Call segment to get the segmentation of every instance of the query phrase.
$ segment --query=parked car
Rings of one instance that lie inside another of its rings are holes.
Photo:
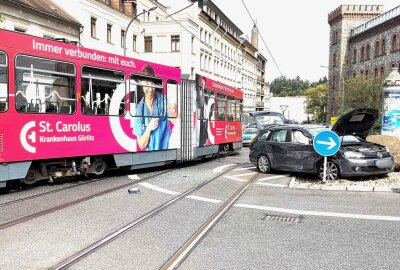
[[[250,112],[249,114],[252,118],[253,116],[253,121],[256,126],[259,130],[266,128],[271,125],[279,124],[283,124],[287,123],[287,121],[282,113],[277,112],[265,111],[257,111],[255,112]]]
[[[244,129],[242,133],[242,142],[243,146],[250,145],[250,144],[255,137],[256,137],[258,133],[258,129],[254,127],[248,127]]]
[[[337,179],[341,176],[345,177],[379,175],[384,175],[393,170],[394,164],[394,159],[384,146],[365,141],[365,139],[372,128],[374,123],[378,117],[378,111],[374,109],[358,109],[347,114],[339,119],[331,129],[338,134],[341,141],[341,146],[339,150],[335,155],[328,157],[327,168],[327,179]],[[329,126],[319,125],[275,125],[260,131],[251,144],[249,158],[251,162],[256,165],[258,170],[263,173],[267,173],[272,169],[276,169],[285,171],[315,173],[322,179],[323,175],[323,157],[317,154],[313,147],[313,138],[321,131],[329,129]]]

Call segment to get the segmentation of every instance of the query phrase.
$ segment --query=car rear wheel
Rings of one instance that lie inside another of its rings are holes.
[[[262,173],[268,173],[272,170],[271,169],[270,163],[267,156],[262,154],[262,155],[259,156],[257,160],[257,170]]]
[[[326,179],[329,180],[337,180],[340,176],[339,166],[338,165],[336,161],[332,160],[327,160]],[[323,160],[319,163],[318,168],[318,176],[321,180],[323,179],[324,167],[324,162]]]

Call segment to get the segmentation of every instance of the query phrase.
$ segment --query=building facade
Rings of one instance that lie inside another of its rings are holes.
[[[259,68],[263,67],[265,72],[265,66],[259,66],[259,60],[257,56],[257,48],[244,38],[244,34],[211,0],[207,1],[207,5],[200,6],[197,1],[179,0],[162,0],[158,1],[146,0],[129,1],[125,0],[71,0],[67,3],[62,0],[52,0],[63,7],[83,25],[83,31],[81,35],[81,42],[83,46],[129,56],[172,66],[180,67],[184,78],[196,79],[194,75],[198,74],[242,90],[245,94],[244,111],[255,111],[257,104],[257,84],[260,71]],[[259,98],[258,109],[262,109],[260,93]],[[155,7],[158,7],[150,12],[143,12]],[[176,10],[178,6],[183,8]],[[126,50],[123,49],[126,42]],[[126,29],[131,21],[130,27]]]
[[[248,112],[263,109],[265,77],[265,57],[258,55],[257,42],[257,33],[252,32],[252,41],[247,40],[244,34],[227,15],[222,11],[210,0],[203,5],[203,1],[184,0],[75,0],[0,0],[1,9],[6,21],[3,25],[9,25],[9,29],[49,38],[63,38],[67,40],[74,41],[84,47],[90,48],[141,59],[181,68],[183,78],[195,79],[198,74],[238,89],[244,91],[244,111]]]
[[[0,11],[3,16],[4,20],[0,25],[0,28],[46,38],[66,40],[73,42],[79,43],[80,39],[80,33],[82,29],[81,24],[71,16],[60,6],[49,0],[0,0]]]
[[[359,76],[363,78],[384,77],[394,68],[400,69],[400,6],[396,7],[384,13],[382,5],[342,5],[327,15],[330,28],[329,57],[329,74],[330,102],[328,102],[328,112],[334,115],[340,107],[336,109],[338,102],[335,100],[339,91],[343,91],[344,81],[349,78]]]

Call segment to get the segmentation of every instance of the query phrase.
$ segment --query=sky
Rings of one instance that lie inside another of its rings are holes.
[[[384,5],[384,11],[388,11],[393,8],[400,5],[399,0],[346,0],[342,1],[338,0],[211,0],[250,38],[253,24],[243,4],[245,3],[251,15],[257,22],[258,28],[279,68],[277,68],[260,37],[259,40],[259,49],[268,60],[266,68],[266,78],[270,83],[274,79],[283,75],[289,78],[294,78],[298,75],[302,80],[317,81],[327,74],[328,69],[320,67],[321,65],[328,66],[329,56],[329,33],[328,14],[342,4],[369,5]]]

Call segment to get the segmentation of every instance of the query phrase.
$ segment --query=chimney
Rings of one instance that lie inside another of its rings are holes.
[[[251,43],[254,47],[258,49],[258,30],[256,26],[257,25],[254,25],[252,30],[251,37]]]
[[[120,8],[120,0],[111,0],[111,7],[116,10],[119,10]]]
[[[132,17],[136,16],[136,1],[124,1],[124,13],[128,16]]]

